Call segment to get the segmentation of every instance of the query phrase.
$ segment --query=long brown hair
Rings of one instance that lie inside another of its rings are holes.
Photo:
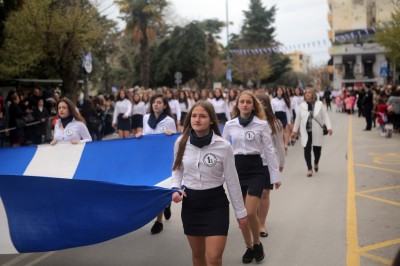
[[[265,114],[264,109],[260,101],[255,95],[252,91],[248,90],[244,90],[246,91],[241,92],[240,96],[236,98],[236,104],[233,108],[232,113],[232,117],[235,117],[239,116],[240,112],[238,108],[239,102],[240,99],[242,95],[246,95],[250,96],[253,100],[253,114],[257,117],[262,120],[264,120],[266,119],[266,115]]]
[[[257,94],[257,97],[261,102],[264,108],[265,113],[266,115],[266,119],[268,123],[270,126],[272,133],[272,135],[277,133],[278,131],[279,120],[277,119],[276,118],[273,112],[269,96],[265,94]]]
[[[75,120],[82,122],[85,124],[86,124],[85,119],[81,116],[77,110],[76,106],[75,105],[69,98],[64,97],[58,101],[56,106],[57,110],[57,116],[58,114],[58,107],[61,102],[62,102],[66,103],[68,108],[69,114],[69,115],[74,116],[72,117],[76,119]]]
[[[194,108],[200,106],[204,108],[208,114],[210,118],[211,123],[210,128],[216,135],[221,136],[221,133],[218,125],[218,121],[215,110],[212,104],[207,101],[198,101],[193,105],[188,113],[184,122],[182,136],[181,136],[178,149],[172,170],[176,170],[180,168],[182,164],[183,155],[185,151],[187,141],[190,135],[192,129],[191,122],[191,118]]]

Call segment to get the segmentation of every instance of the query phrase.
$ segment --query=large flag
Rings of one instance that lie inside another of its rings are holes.
[[[178,136],[152,135],[136,139],[113,140],[74,145],[59,143],[54,146],[46,145],[29,147],[0,149],[0,254],[49,251],[98,243],[133,231],[148,223],[170,203],[172,191],[158,186],[167,186],[173,161],[173,145]]]

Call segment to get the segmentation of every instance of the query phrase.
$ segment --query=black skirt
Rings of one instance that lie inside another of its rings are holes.
[[[218,235],[227,236],[229,228],[229,203],[223,185],[215,188],[204,190],[194,190],[186,188],[185,192],[188,196],[183,198],[181,216],[185,234],[192,236],[214,236]]]
[[[139,114],[134,114],[131,118],[131,129],[143,128],[143,115]]]
[[[118,130],[129,131],[131,130],[131,120],[128,116],[128,118],[123,118],[123,114],[119,114],[118,116],[117,123],[117,128]]]
[[[265,170],[264,169],[262,159],[259,155],[244,155],[238,154],[240,155],[235,155],[235,163],[236,169],[238,174],[243,196],[245,196],[248,194],[254,196],[261,197],[263,190],[266,184]]]
[[[287,119],[286,112],[280,111],[279,112],[275,112],[275,117],[281,121],[284,129],[285,129],[288,122]]]
[[[266,183],[264,189],[273,190],[273,184],[271,184],[269,169],[267,165],[265,166],[263,166],[264,172],[266,179]]]
[[[180,125],[183,126],[187,115],[187,112],[181,112],[181,116]]]

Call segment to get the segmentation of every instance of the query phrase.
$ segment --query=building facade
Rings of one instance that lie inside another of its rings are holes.
[[[311,59],[311,57],[305,54],[301,51],[295,51],[292,53],[288,54],[291,60],[291,68],[296,72],[301,72],[305,74],[307,74],[310,67]]]
[[[385,56],[385,48],[374,42],[375,28],[391,19],[391,13],[394,7],[393,1],[389,0],[328,0],[329,9],[328,18],[331,29],[327,32],[332,44],[330,52],[332,58],[333,84],[334,89],[339,89],[345,87],[359,87],[365,84],[372,84],[381,85],[386,82],[386,77],[381,75],[381,66],[388,62]]]

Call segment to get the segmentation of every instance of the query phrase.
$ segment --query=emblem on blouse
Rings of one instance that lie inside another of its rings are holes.
[[[160,129],[160,131],[164,133],[165,131],[166,133],[167,127],[165,126],[161,126]]]
[[[65,130],[67,131],[65,132],[67,136],[72,136],[73,134],[72,130],[68,129],[69,130]]]
[[[217,158],[216,155],[212,154],[213,153],[209,153],[205,155],[203,159],[203,163],[207,166],[210,167],[214,166],[217,162]]]
[[[255,133],[252,131],[247,131],[245,134],[245,136],[246,140],[253,141],[255,138]]]

